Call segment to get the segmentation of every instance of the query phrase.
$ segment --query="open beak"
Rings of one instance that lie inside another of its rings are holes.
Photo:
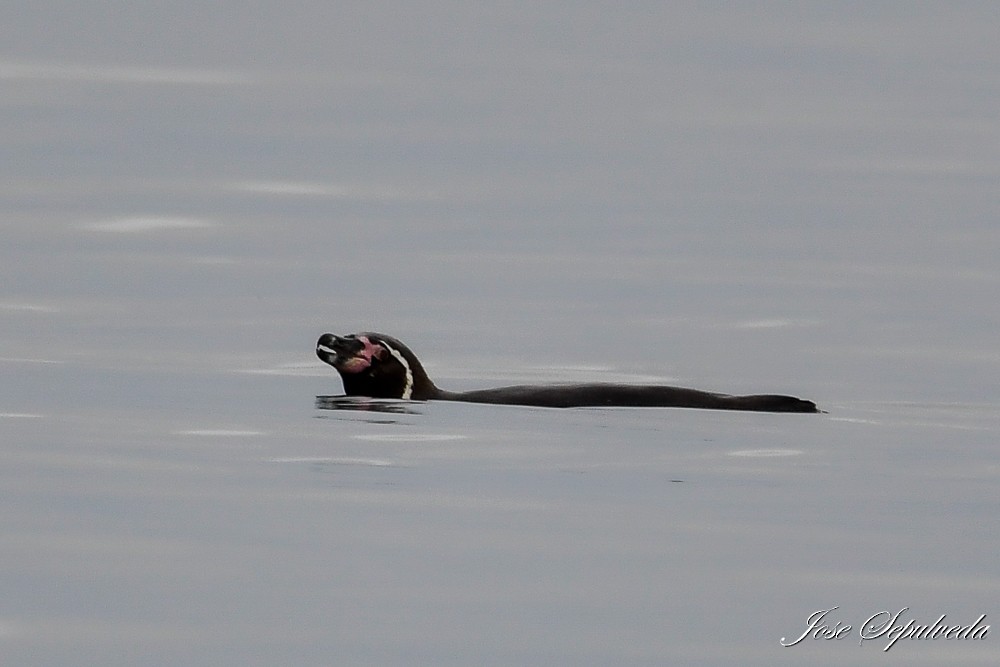
[[[351,335],[343,337],[328,333],[324,333],[317,342],[316,353],[319,358],[343,373],[357,373],[369,368],[372,362],[373,356],[378,356],[380,349],[365,336],[359,336]]]
[[[353,355],[350,349],[352,340],[340,337],[330,333],[324,333],[317,342],[316,347],[316,354],[323,361],[336,367],[338,359],[350,358]],[[359,341],[354,340],[356,347],[355,353],[363,347]]]

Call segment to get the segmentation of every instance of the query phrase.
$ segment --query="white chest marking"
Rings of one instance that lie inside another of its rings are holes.
[[[413,385],[413,376],[412,371],[408,362],[399,351],[393,348],[384,342],[382,342],[383,347],[388,350],[391,355],[399,361],[405,370],[405,382],[401,398],[408,401],[411,397]]]

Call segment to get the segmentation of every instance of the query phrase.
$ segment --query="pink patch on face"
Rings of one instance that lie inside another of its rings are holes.
[[[381,358],[384,353],[384,348],[379,345],[372,343],[366,336],[362,336],[357,339],[364,344],[364,348],[359,351],[357,355],[349,359],[342,361],[338,360],[337,367],[340,371],[351,373],[358,373],[370,367],[372,358]]]
[[[344,361],[338,361],[337,366],[338,370],[349,373],[357,373],[364,370],[370,366],[370,360],[359,357],[354,357]]]

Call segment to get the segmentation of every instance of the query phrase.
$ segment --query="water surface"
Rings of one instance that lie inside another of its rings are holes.
[[[412,11],[391,3],[300,9],[268,2],[249,10],[221,5],[111,12],[87,3],[57,8],[37,3],[0,28],[0,455],[2,462],[0,649],[5,664],[210,665],[995,664],[997,639],[857,644],[860,624],[883,609],[920,622],[994,620],[1000,584],[997,523],[1000,372],[996,206],[998,25],[991,3],[923,8],[892,2],[877,5],[714,7],[695,2],[617,10],[573,4],[501,9],[439,3]],[[320,332],[385,331],[410,344],[440,386],[456,390],[542,380],[659,382],[737,393],[789,393],[817,401],[826,415],[767,415],[667,409],[545,409],[436,403],[333,410],[319,398],[340,393],[339,379],[311,353]],[[846,640],[778,643],[801,633],[811,612],[838,606],[830,618],[855,626]]]

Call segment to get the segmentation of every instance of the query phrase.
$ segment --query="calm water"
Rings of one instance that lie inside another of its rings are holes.
[[[692,3],[618,10],[574,3],[499,9],[440,3],[412,10],[392,3],[293,9],[282,3],[113,12],[96,4],[34,5],[0,26],[0,563],[0,654],[4,665],[555,665],[996,664],[999,629],[982,640],[859,641],[860,626],[877,612],[905,609],[900,621],[996,624],[999,598],[1000,315],[996,184],[1000,171],[998,16],[992,3],[923,7],[891,2],[876,5],[715,7]],[[334,411],[321,398],[341,391],[339,378],[311,352],[320,332],[385,331],[408,342],[443,388],[466,389],[518,382],[607,380],[668,383],[723,391],[790,393],[817,401],[826,415],[767,415],[664,409],[552,410],[436,403]],[[809,614],[836,606],[827,619],[853,625],[845,639],[780,645],[804,632]]]

